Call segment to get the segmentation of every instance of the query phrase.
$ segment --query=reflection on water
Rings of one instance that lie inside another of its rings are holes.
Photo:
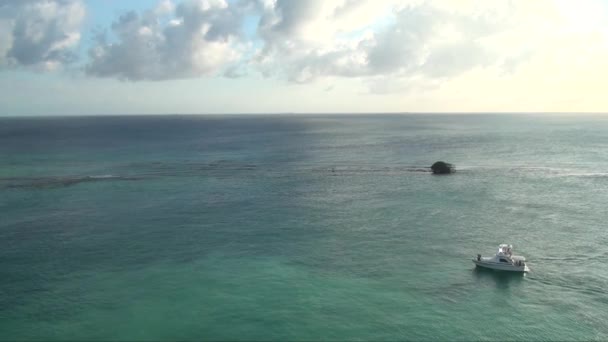
[[[508,289],[512,286],[519,286],[522,282],[525,277],[525,273],[521,272],[510,272],[500,271],[484,268],[479,267],[475,267],[472,272],[477,281],[479,285],[486,285],[493,282],[497,288],[502,289]]]

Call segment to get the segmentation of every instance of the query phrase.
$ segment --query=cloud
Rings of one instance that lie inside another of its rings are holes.
[[[293,82],[300,83],[310,82],[321,75],[332,76],[353,76],[360,73],[361,58],[365,56],[358,52],[359,48],[354,40],[340,39],[339,35],[346,35],[365,27],[377,19],[386,6],[378,5],[367,9],[374,9],[362,14],[358,9],[364,8],[365,2],[359,1],[324,1],[320,0],[302,1],[276,0],[264,6],[257,32],[258,36],[263,42],[263,46],[253,58],[252,65],[268,77],[284,77]]]
[[[295,2],[278,0],[266,5],[258,31],[265,44],[258,52],[253,64],[266,76],[283,78],[296,83],[306,83],[328,77],[354,78],[368,84],[370,90],[375,93],[429,89],[478,69],[485,69],[493,73],[498,70],[503,74],[515,73],[523,65],[539,58],[563,57],[562,68],[582,58],[581,54],[588,56],[606,50],[608,31],[605,26],[607,9],[601,2],[590,0],[575,4],[567,1],[496,1],[462,0],[453,2],[413,0],[405,2],[353,0],[331,2],[317,1]]]
[[[98,36],[95,46],[90,51],[90,63],[85,67],[88,75],[103,77],[113,77],[132,81],[145,80],[160,80],[188,78],[214,74],[240,60],[243,47],[241,41],[243,15],[249,6],[245,3],[229,5],[225,0],[188,0],[175,5],[168,1],[164,1],[155,9],[139,13],[132,11],[124,14],[111,25],[115,41],[105,33]]]
[[[82,66],[87,76],[136,81],[156,81],[217,76],[233,79],[254,78],[260,74],[265,77],[299,84],[352,82],[350,89],[342,83],[334,90],[355,89],[376,94],[421,94],[443,89],[469,89],[473,92],[481,83],[464,86],[462,81],[505,82],[523,90],[514,80],[530,85],[535,76],[540,84],[550,79],[560,82],[603,73],[608,52],[607,4],[599,0],[584,0],[574,3],[567,0],[453,0],[306,0],[152,0],[157,6],[144,10],[123,13],[97,35]],[[43,70],[58,68],[75,60],[85,11],[83,0],[0,0],[0,68],[25,67]]]
[[[74,61],[76,57],[73,50],[77,45],[80,39],[80,27],[85,16],[85,6],[78,0],[31,0],[15,1],[5,0],[0,2],[0,65],[11,67],[32,67],[45,70],[54,69]]]
[[[379,3],[365,0],[336,2],[331,7],[325,2],[295,2],[278,0],[275,5],[267,8],[259,27],[260,35],[266,43],[257,56],[258,67],[267,75],[284,75],[288,80],[298,83],[310,82],[320,77],[336,76],[340,77],[371,78],[378,76],[389,76],[411,78],[417,75],[433,78],[441,78],[457,75],[477,66],[482,66],[497,61],[492,50],[485,47],[481,42],[487,36],[497,31],[501,23],[492,23],[497,20],[488,13],[472,16],[468,13],[459,13],[428,2],[413,1],[400,8],[389,2]],[[357,20],[349,20],[348,16],[358,12]],[[294,17],[293,12],[302,14]]]

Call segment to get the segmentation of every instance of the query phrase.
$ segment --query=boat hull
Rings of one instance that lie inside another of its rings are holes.
[[[516,266],[509,264],[503,264],[499,263],[473,259],[473,263],[478,267],[496,270],[500,271],[515,272],[529,272],[529,268],[526,266]]]

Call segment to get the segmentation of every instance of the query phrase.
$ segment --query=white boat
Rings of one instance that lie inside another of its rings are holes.
[[[516,256],[512,254],[512,245],[500,244],[498,248],[498,251],[494,257],[482,257],[479,253],[472,261],[477,266],[496,270],[516,272],[528,272],[529,270],[525,262],[525,258],[522,256]]]

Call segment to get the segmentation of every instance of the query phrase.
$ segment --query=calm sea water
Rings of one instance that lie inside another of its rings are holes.
[[[580,340],[608,340],[608,234],[608,118],[583,116],[499,115],[391,115],[337,116],[182,116],[146,117],[0,118],[0,340]],[[477,271],[470,260],[475,254],[491,255],[502,242],[513,244],[516,252],[527,257],[532,272],[523,276]],[[423,170],[438,159],[455,163],[459,172],[449,176],[433,176]]]

